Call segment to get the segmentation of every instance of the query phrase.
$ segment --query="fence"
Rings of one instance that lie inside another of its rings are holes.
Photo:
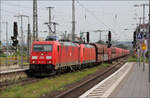
[[[13,47],[12,46],[8,46],[8,51],[5,50],[7,50],[6,46],[2,46],[2,48],[0,50],[0,71],[5,70],[16,68],[21,68],[25,66],[28,66],[29,64],[29,57],[27,55],[27,49],[25,46],[23,49],[23,53],[20,52],[20,48],[18,47],[17,51],[13,49]],[[21,57],[23,54],[23,64],[21,64]]]

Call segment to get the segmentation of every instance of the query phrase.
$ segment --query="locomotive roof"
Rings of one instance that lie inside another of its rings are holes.
[[[47,44],[58,43],[58,41],[34,41],[33,44]]]

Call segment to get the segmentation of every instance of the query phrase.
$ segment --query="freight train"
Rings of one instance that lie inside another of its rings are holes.
[[[48,73],[61,71],[65,69],[70,70],[78,69],[82,67],[85,67],[92,64],[92,65],[106,61],[112,62],[110,61],[112,61],[128,55],[129,55],[129,50],[127,50],[115,47],[108,48],[107,45],[97,44],[96,43],[88,44],[68,42],[52,41],[37,41],[33,42],[31,51],[30,60],[30,71],[32,71],[34,73]]]

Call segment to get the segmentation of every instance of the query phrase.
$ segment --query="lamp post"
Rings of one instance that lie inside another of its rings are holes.
[[[149,1],[149,32],[148,36],[149,34],[148,39],[148,53],[149,57],[148,55],[149,67],[149,83],[150,81],[150,0]]]

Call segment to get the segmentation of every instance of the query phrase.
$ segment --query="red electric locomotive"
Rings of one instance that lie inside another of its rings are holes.
[[[37,42],[33,42],[30,58],[30,70],[40,72],[50,72],[55,70],[59,68],[60,67],[75,65],[81,64],[80,63],[80,48],[78,44],[69,42],[65,42],[51,41],[35,41]]]

